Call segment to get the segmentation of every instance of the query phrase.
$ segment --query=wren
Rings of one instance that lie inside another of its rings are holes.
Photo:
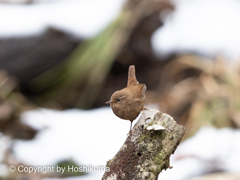
[[[131,122],[130,126],[130,130],[129,133],[131,133],[132,127],[132,123],[138,116],[142,110],[147,109],[145,108],[144,107],[145,100],[146,98],[145,93],[146,89],[146,85],[144,84],[139,84],[139,83],[136,78],[135,73],[135,66],[131,65],[129,68],[128,76],[128,80],[127,87],[113,93],[110,99],[110,101],[107,101],[106,104],[110,104],[111,107],[114,114],[118,117],[125,120],[129,120]]]

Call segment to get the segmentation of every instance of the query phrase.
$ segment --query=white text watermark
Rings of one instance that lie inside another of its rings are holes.
[[[48,166],[50,165],[42,166],[28,166],[20,165],[16,166],[14,165],[10,165],[9,167],[9,171],[12,172],[13,172],[17,171],[21,173],[23,172],[31,174],[41,173],[45,174],[48,173],[55,172],[63,174],[66,172],[99,172],[103,171],[110,172],[110,168],[105,166],[98,166],[88,165],[78,166],[68,165],[67,167],[55,166]]]

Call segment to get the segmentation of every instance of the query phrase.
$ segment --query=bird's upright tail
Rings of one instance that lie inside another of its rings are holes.
[[[135,73],[135,67],[136,66],[133,65],[129,66],[128,79],[128,80],[127,86],[130,87],[128,86],[133,86],[139,84],[139,83],[136,78]]]

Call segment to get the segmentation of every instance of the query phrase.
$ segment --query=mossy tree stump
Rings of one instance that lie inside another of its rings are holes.
[[[147,179],[152,180],[157,180],[160,172],[164,169],[171,168],[169,164],[169,158],[171,154],[173,154],[181,140],[185,132],[185,127],[177,124],[175,120],[172,117],[157,110],[151,109],[153,110],[145,110],[134,127],[131,134],[130,134],[121,148],[114,158],[108,161],[106,166],[110,168],[110,172],[105,172],[101,180],[129,179],[130,180],[136,179],[143,180]]]

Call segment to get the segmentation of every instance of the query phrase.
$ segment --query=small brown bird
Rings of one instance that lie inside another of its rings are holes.
[[[134,121],[138,116],[142,110],[147,109],[143,107],[145,102],[146,96],[145,98],[146,85],[144,84],[139,84],[139,83],[136,78],[135,73],[135,66],[131,65],[129,68],[128,76],[128,80],[127,87],[113,93],[111,97],[110,101],[106,102],[106,104],[110,104],[113,111],[115,115],[122,119],[126,120],[130,120],[131,124],[129,133],[131,133],[133,119]]]

